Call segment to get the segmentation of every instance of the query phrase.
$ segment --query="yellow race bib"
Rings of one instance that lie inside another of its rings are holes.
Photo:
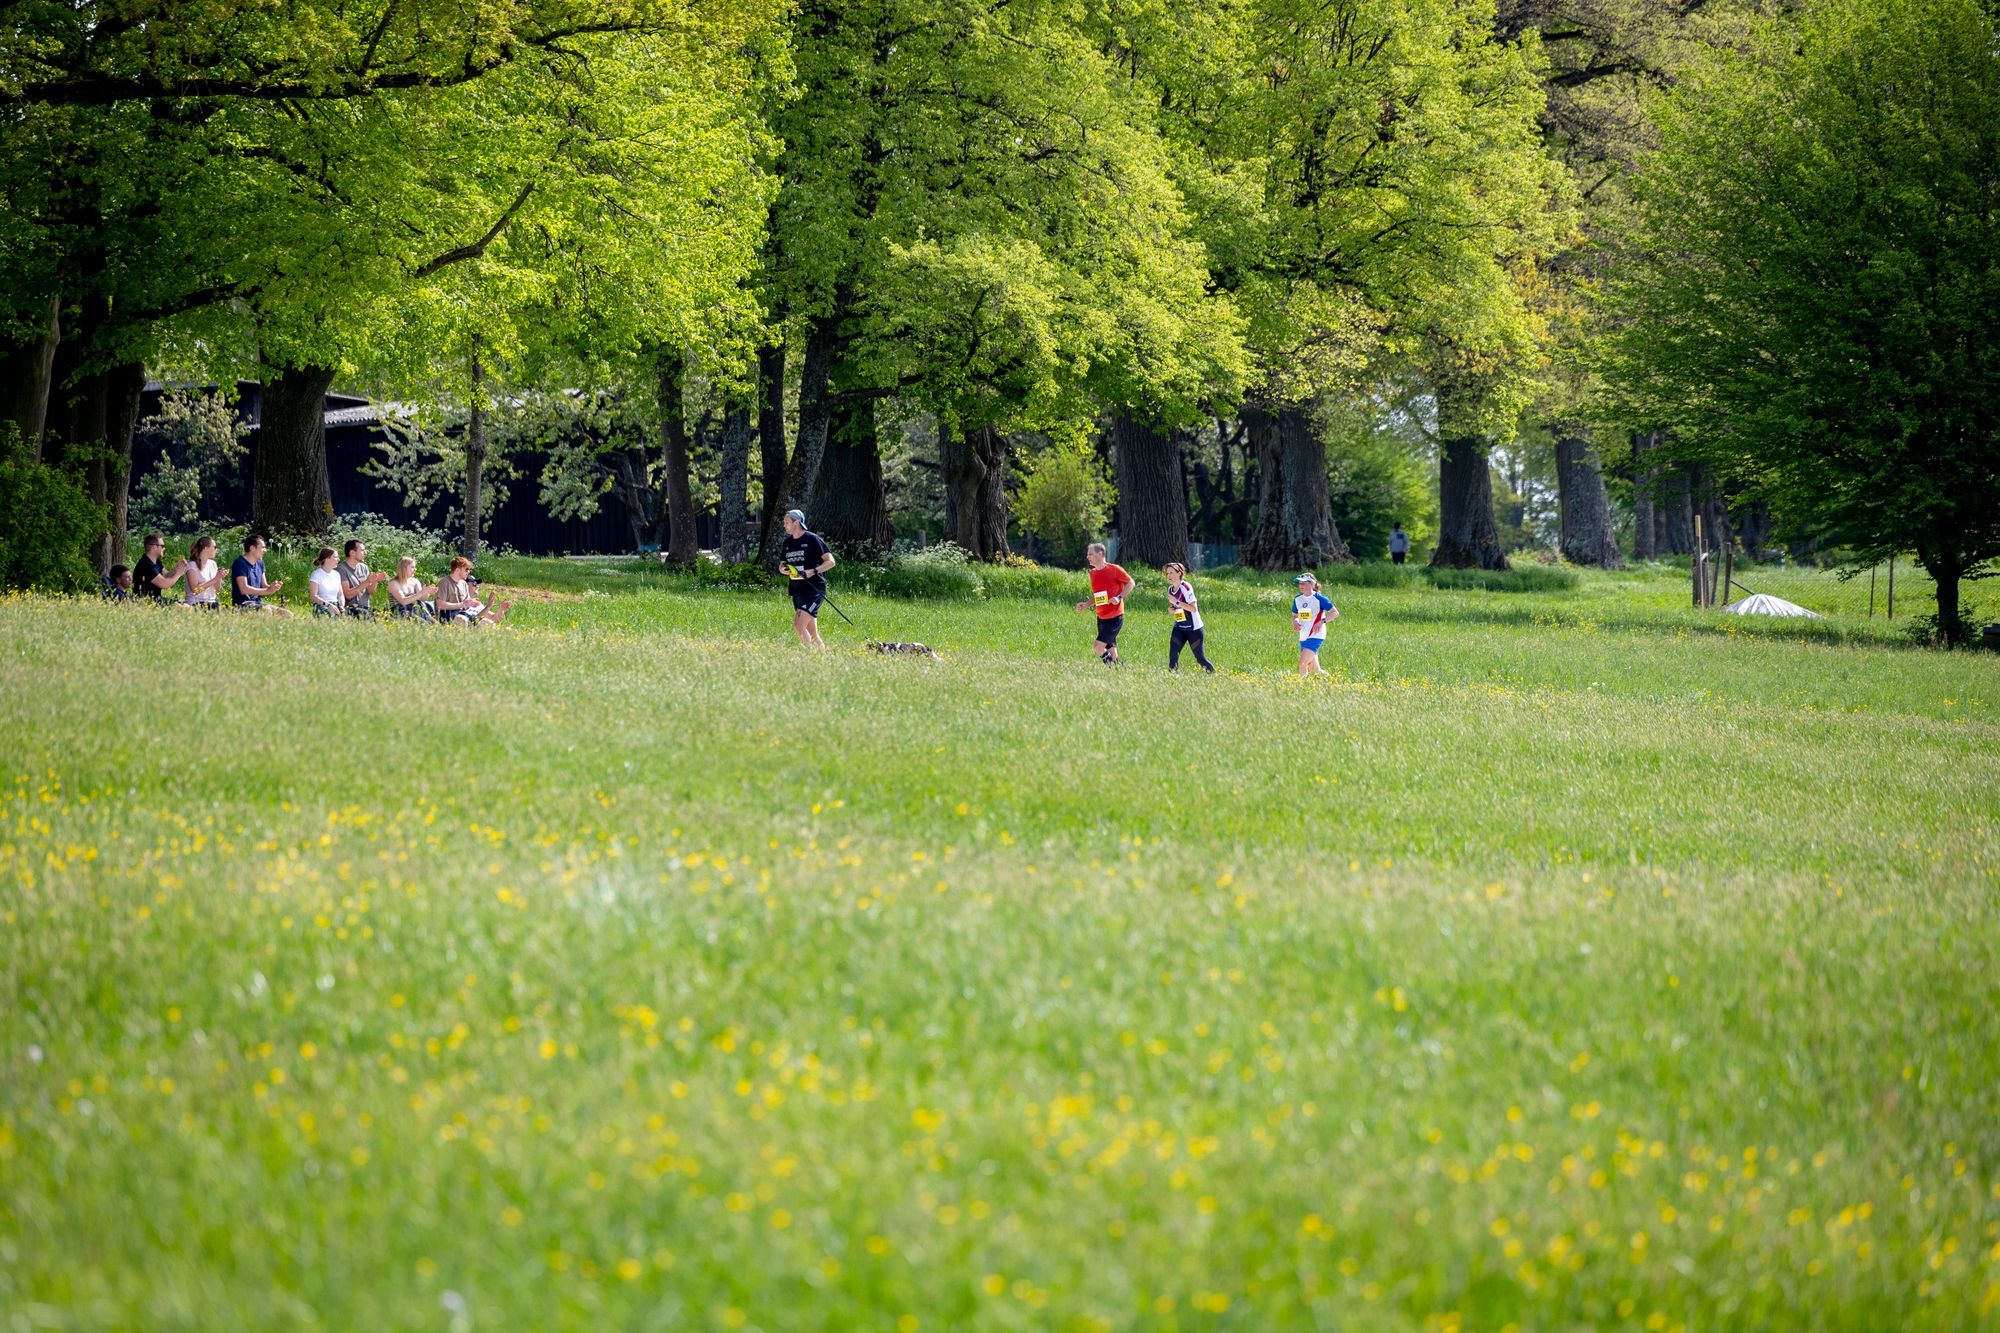
[[[1109,605],[1110,594],[1104,591],[1095,591],[1093,594],[1094,605],[1100,608]]]

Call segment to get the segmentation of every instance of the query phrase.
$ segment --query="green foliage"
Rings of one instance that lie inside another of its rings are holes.
[[[1578,587],[1581,576],[1573,569],[1523,563],[1507,570],[1494,570],[1422,567],[1422,574],[1434,587],[1516,593],[1567,592]]]
[[[1611,408],[1630,422],[1675,427],[1681,453],[1704,459],[1745,493],[1765,498],[1796,534],[1851,546],[1862,564],[1913,548],[1935,576],[1941,600],[2000,551],[2000,433],[1991,406],[2000,396],[2000,216],[1993,189],[2000,165],[2000,17],[1978,0],[1822,0],[1797,19],[1768,23],[1744,49],[1700,62],[1657,107],[1662,148],[1633,182],[1639,206],[1631,247],[1649,257],[1616,284],[1622,322],[1601,363]]]
[[[107,521],[103,507],[90,501],[83,479],[70,470],[35,461],[19,441],[18,434],[0,435],[0,589],[35,589],[47,592],[79,592],[95,587],[98,581],[91,555]]]
[[[906,599],[956,601],[980,599],[986,595],[981,573],[971,562],[967,552],[952,543],[944,542],[913,552],[901,551],[891,554],[869,582],[871,591],[879,595]]]
[[[695,563],[692,573],[692,583],[696,588],[724,590],[760,590],[784,584],[786,580],[753,561],[726,564],[702,558]]]
[[[1043,448],[1024,457],[1021,463],[1022,482],[1014,498],[1014,512],[1021,524],[1051,546],[1059,558],[1070,564],[1080,560],[1084,546],[1104,525],[1117,495],[1107,467],[1087,442],[1077,436],[1058,436]]]
[[[1383,560],[1365,560],[1356,563],[1332,565],[1316,572],[1324,586],[1345,586],[1369,588],[1393,588],[1407,586],[1415,582],[1420,576],[1414,567],[1397,565]]]
[[[1427,545],[1434,529],[1437,504],[1436,465],[1425,440],[1353,411],[1338,411],[1328,420],[1329,496],[1336,528],[1352,553],[1366,561],[1387,555],[1391,529],[1400,520],[1412,542],[1413,556]],[[1396,413],[1383,413],[1393,421]]]

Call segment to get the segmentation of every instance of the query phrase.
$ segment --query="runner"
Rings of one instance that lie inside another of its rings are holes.
[[[795,610],[794,628],[802,644],[813,647],[824,647],[817,625],[818,612],[827,594],[825,574],[835,566],[835,559],[823,539],[806,528],[803,510],[791,509],[782,520],[786,538],[782,552],[782,569],[790,581],[789,588]]]
[[[1321,592],[1315,575],[1308,571],[1294,579],[1301,591],[1293,603],[1293,620],[1299,636],[1299,650],[1298,672],[1301,678],[1323,673],[1317,654],[1324,641],[1326,627],[1330,621],[1339,617],[1339,610]]]
[[[1191,583],[1186,579],[1186,567],[1178,562],[1169,562],[1161,568],[1168,583],[1169,610],[1173,618],[1170,646],[1169,670],[1177,670],[1179,659],[1184,647],[1192,647],[1193,657],[1206,673],[1214,673],[1214,667],[1204,655],[1204,626]]]
[[[1124,598],[1135,583],[1121,566],[1109,562],[1106,547],[1099,543],[1091,543],[1085,551],[1090,570],[1091,599],[1075,604],[1079,612],[1095,609],[1097,629],[1093,650],[1099,659],[1109,667],[1119,663],[1116,642],[1123,623]]]

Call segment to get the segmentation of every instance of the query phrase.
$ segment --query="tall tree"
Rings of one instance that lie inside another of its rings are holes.
[[[765,302],[796,313],[804,327],[794,448],[766,521],[765,559],[776,558],[771,535],[778,513],[807,497],[869,530],[881,508],[876,489],[881,464],[871,430],[843,431],[835,457],[827,435],[835,420],[860,421],[850,404],[897,397],[944,423],[945,438],[1002,445],[1013,431],[1094,416],[1097,400],[1191,403],[1238,372],[1237,321],[1229,301],[1213,294],[1146,97],[1124,79],[1093,25],[1057,6],[995,6],[971,0],[818,0],[801,5],[796,25],[800,96],[776,113],[785,146]],[[1004,524],[1004,490],[968,485],[962,498],[987,509],[969,520],[981,530]]]
[[[1604,372],[1626,417],[1680,426],[1681,443],[1754,498],[1765,498],[1794,534],[1846,545],[1861,564],[1913,548],[1936,584],[1938,629],[1948,643],[1966,639],[1959,589],[2000,554],[2000,127],[2000,16],[1978,0],[1819,0],[1797,20],[1767,23],[1744,54],[1722,53],[1699,63],[1660,106],[1661,149],[1635,179],[1640,214],[1633,243],[1651,258],[1619,287],[1625,324],[1611,348]]]

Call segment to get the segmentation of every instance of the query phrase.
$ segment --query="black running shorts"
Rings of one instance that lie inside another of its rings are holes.
[[[825,585],[816,586],[809,580],[792,580],[789,585],[794,608],[816,618],[826,595]]]

